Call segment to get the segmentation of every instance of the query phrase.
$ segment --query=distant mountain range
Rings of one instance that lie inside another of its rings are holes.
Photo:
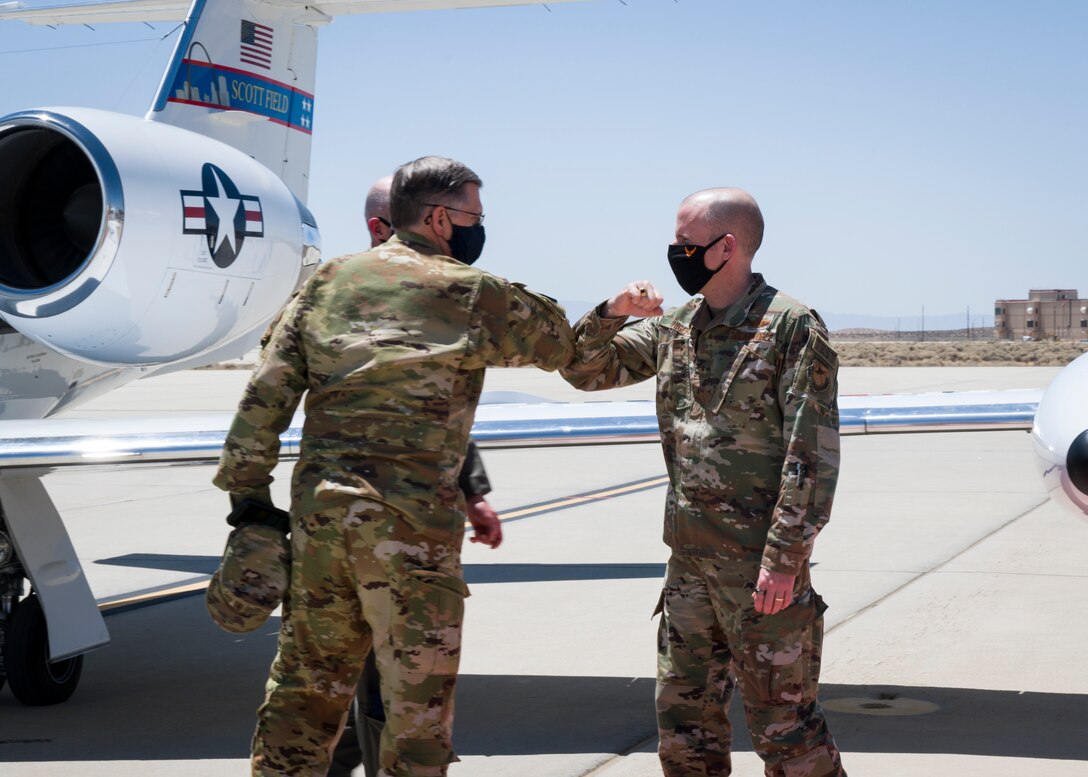
[[[825,313],[820,311],[831,332],[846,329],[869,329],[893,332],[897,331],[912,332],[916,331],[959,330],[966,328],[968,324],[965,312],[961,313],[925,316],[924,325],[920,315],[902,316],[884,316],[841,313]],[[573,323],[598,302],[575,300],[559,300]],[[994,323],[992,315],[971,315],[970,328],[991,329]]]

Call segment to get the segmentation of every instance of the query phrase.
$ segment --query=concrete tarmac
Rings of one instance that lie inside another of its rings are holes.
[[[821,694],[850,775],[880,777],[1045,775],[1088,777],[1088,671],[1083,657],[1088,638],[1088,525],[1047,501],[1034,465],[1029,435],[1019,432],[844,437],[842,474],[832,520],[817,542],[813,577],[829,606]],[[462,761],[451,768],[451,776],[638,777],[658,774],[653,703],[656,622],[650,619],[668,553],[660,539],[664,467],[656,444],[484,452],[498,510],[510,516],[526,506],[543,505],[505,523],[505,544],[495,552],[465,543],[466,575],[471,586],[454,740]],[[279,621],[242,638],[217,631],[204,612],[202,597],[191,595],[107,614],[113,644],[86,657],[82,684],[69,703],[28,709],[0,690],[0,777],[247,775],[247,749]],[[204,581],[215,567],[225,539],[226,497],[210,485],[210,466],[161,469],[56,473],[44,480],[66,521],[96,596],[105,605],[141,592],[168,591]],[[151,378],[119,390],[72,414],[99,417],[231,410],[247,377],[239,371],[197,371]],[[845,368],[840,380],[843,393],[1044,387],[1056,368]],[[650,384],[593,395],[576,393],[556,377],[527,370],[492,371],[485,390],[522,391],[560,400],[651,398]],[[736,709],[735,775],[763,774]],[[277,471],[276,496],[285,506],[289,464]]]

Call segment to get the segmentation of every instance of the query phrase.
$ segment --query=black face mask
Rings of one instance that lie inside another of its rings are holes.
[[[456,259],[468,265],[473,264],[481,255],[485,242],[486,237],[484,228],[482,224],[477,224],[467,227],[451,223],[453,232],[448,242],[451,256]]]
[[[699,292],[711,279],[715,274],[725,267],[729,260],[725,262],[716,270],[707,269],[704,262],[706,252],[729,233],[725,233],[704,246],[681,244],[672,244],[668,246],[668,261],[678,283],[686,293],[693,295]]]

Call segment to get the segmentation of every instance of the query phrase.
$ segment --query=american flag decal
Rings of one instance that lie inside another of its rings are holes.
[[[254,65],[269,70],[271,66],[271,59],[274,33],[273,28],[247,20],[241,20],[239,60],[244,63]]]

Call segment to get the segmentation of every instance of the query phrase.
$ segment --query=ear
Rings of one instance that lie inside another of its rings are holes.
[[[392,235],[392,231],[377,217],[373,217],[367,220],[367,226],[371,236],[381,242],[385,241]]]
[[[440,205],[435,207],[432,213],[432,221],[431,226],[437,236],[441,237],[444,241],[448,241],[452,237],[453,231],[453,226],[448,212],[445,207]]]
[[[716,272],[724,267],[727,262],[737,254],[738,250],[737,239],[732,233],[727,233],[722,239],[719,244],[721,247],[721,262],[715,267],[709,269]]]

